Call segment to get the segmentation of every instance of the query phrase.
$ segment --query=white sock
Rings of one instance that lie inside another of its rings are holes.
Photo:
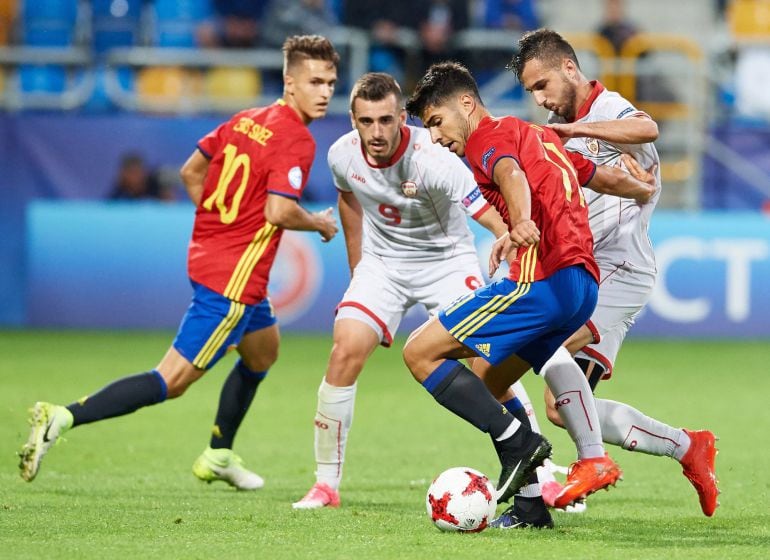
[[[585,375],[569,353],[564,347],[560,347],[546,363],[540,372],[551,391],[555,395],[556,407],[568,432],[575,443],[579,460],[604,456],[601,430],[593,395]]]
[[[680,460],[689,448],[690,438],[683,430],[671,427],[645,415],[638,410],[626,404],[611,400],[601,399],[595,399],[598,414],[603,438],[606,443],[617,445],[627,450],[636,451],[659,456],[668,456]]]
[[[511,387],[515,395],[522,404],[527,414],[532,430],[537,433],[542,433],[530,398],[522,383],[517,380]]]
[[[314,446],[317,465],[316,476],[318,482],[324,483],[335,489],[339,488],[341,479],[347,438],[352,422],[356,389],[356,384],[345,387],[338,387],[327,384],[324,377],[321,383],[318,393],[318,402],[314,428],[315,435]]]
[[[542,433],[536,415],[534,408],[526,390],[521,382],[517,380],[511,387],[515,395],[523,405],[528,417],[532,431],[538,433]],[[551,459],[546,459],[543,466],[538,467],[536,471],[539,483],[541,484],[556,480],[548,465]],[[531,493],[527,492],[527,486],[520,492],[529,498]],[[536,495],[540,495],[540,491],[538,487]]]

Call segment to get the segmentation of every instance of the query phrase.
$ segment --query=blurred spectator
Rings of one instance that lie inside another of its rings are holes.
[[[329,29],[337,24],[337,19],[332,6],[328,0],[269,0],[263,21],[263,42],[266,46],[275,47],[281,47],[287,36],[296,35],[313,34],[326,35]]]
[[[343,24],[370,32],[373,43],[370,52],[369,70],[373,71],[390,73],[404,85],[405,45],[401,43],[402,29],[416,33],[421,19],[417,17],[416,5],[422,0],[392,0],[385,2],[378,0],[343,0]]]
[[[420,19],[419,31],[423,50],[423,57],[422,64],[425,69],[432,63],[451,58],[454,59],[458,58],[457,53],[452,50],[450,40],[453,33],[466,29],[469,25],[468,0],[428,0],[421,2],[412,2],[414,12]]]
[[[198,41],[201,46],[211,48],[221,47],[228,48],[255,48],[260,41],[261,21],[268,0],[211,0],[215,13],[213,21],[205,22],[198,28]]]
[[[625,12],[625,5],[624,0],[605,0],[603,20],[596,32],[611,43],[618,57],[629,40],[641,33],[637,26],[627,19]],[[620,92],[632,101],[653,102],[676,102],[676,97],[665,77],[653,72],[644,71],[636,75],[636,92]],[[648,57],[648,53],[641,53],[638,58],[641,61]],[[643,65],[637,64],[637,70]]]
[[[514,31],[524,31],[537,29],[540,25],[536,12],[534,0],[480,0],[483,26],[488,28],[509,30]]]
[[[164,171],[152,172],[148,169],[142,156],[136,153],[127,153],[122,157],[112,193],[109,198],[113,200],[132,200],[153,199],[169,201],[176,199],[172,180]]]
[[[343,24],[369,31],[373,43],[370,55],[370,70],[390,73],[408,89],[410,85],[410,76],[422,73],[423,68],[435,61],[457,56],[451,49],[451,38],[453,33],[467,28],[469,24],[468,0],[391,0],[387,2],[376,0],[344,0]],[[418,59],[407,59],[406,54],[420,55]]]
[[[612,45],[618,55],[626,42],[632,37],[638,34],[639,32],[636,26],[626,19],[623,0],[605,0],[605,6],[603,20],[600,26],[597,30],[598,34],[606,38]]]

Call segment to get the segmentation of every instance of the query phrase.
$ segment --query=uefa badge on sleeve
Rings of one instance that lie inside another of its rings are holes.
[[[417,184],[412,181],[404,181],[400,184],[403,195],[409,198],[414,198],[417,194]]]

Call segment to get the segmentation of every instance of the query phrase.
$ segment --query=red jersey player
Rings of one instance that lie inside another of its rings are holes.
[[[140,408],[179,396],[221,358],[229,347],[235,346],[241,357],[223,385],[210,445],[193,465],[193,474],[204,481],[222,480],[240,489],[255,489],[263,486],[262,478],[242,466],[240,458],[231,451],[233,439],[260,383],[277,356],[279,338],[277,325],[266,291],[270,271],[283,229],[317,231],[328,242],[338,230],[330,209],[311,215],[298,204],[313,161],[315,145],[306,125],[325,114],[336,83],[336,68],[339,58],[329,40],[319,36],[293,36],[284,43],[284,96],[271,106],[242,111],[204,137],[180,171],[189,194],[197,208],[188,261],[189,276],[194,290],[193,300],[182,322],[174,342],[155,369],[118,380],[92,395],[64,407],[38,401],[32,411],[30,436],[22,451],[20,466],[22,477],[30,482],[37,475],[41,459],[64,431],[76,426],[130,413]]]
[[[429,67],[406,106],[410,114],[421,117],[433,141],[468,159],[477,181],[500,193],[509,217],[509,242],[516,252],[509,277],[481,288],[451,304],[412,334],[404,349],[404,359],[412,374],[440,404],[492,436],[502,467],[498,488],[498,501],[506,501],[529,480],[551,451],[549,442],[516,419],[498,403],[481,380],[457,360],[479,356],[494,366],[504,367],[509,361],[525,361],[541,374],[561,404],[559,410],[578,449],[579,463],[591,465],[591,470],[572,469],[583,477],[579,486],[582,496],[614,483],[620,477],[620,468],[605,455],[589,385],[579,368],[560,344],[589,317],[596,303],[598,272],[592,253],[592,240],[584,201],[575,170],[555,133],[512,117],[493,119],[481,102],[477,86],[469,71],[459,63],[445,62]],[[501,243],[495,249],[501,254]]]

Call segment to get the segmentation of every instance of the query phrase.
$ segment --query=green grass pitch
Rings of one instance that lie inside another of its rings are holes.
[[[18,477],[16,452],[26,438],[26,410],[36,399],[67,403],[126,373],[145,371],[156,364],[171,340],[171,333],[0,331],[0,558],[349,558],[459,558],[640,558],[746,559],[770,557],[769,448],[770,345],[767,341],[743,342],[629,341],[621,354],[614,379],[600,386],[600,396],[623,400],[660,419],[694,429],[708,427],[720,436],[717,464],[723,495],[714,519],[701,515],[696,495],[673,460],[610,449],[626,473],[616,490],[591,496],[585,515],[554,513],[556,528],[551,531],[487,531],[473,535],[444,534],[431,527],[423,503],[429,480],[447,467],[465,465],[498,477],[496,458],[488,439],[440,407],[412,379],[400,360],[400,339],[393,350],[377,350],[360,379],[353,429],[349,443],[340,510],[294,512],[290,507],[313,483],[312,423],[317,389],[330,348],[330,336],[284,336],[280,358],[263,385],[234,445],[249,466],[266,478],[266,488],[253,493],[237,492],[224,485],[199,483],[190,472],[192,461],[206,445],[221,383],[235,357],[229,356],[180,399],[124,417],[74,430],[45,457],[39,477],[30,485]],[[568,464],[575,452],[564,432],[545,426],[559,464]],[[524,381],[537,405],[541,404],[542,381],[529,373]]]

